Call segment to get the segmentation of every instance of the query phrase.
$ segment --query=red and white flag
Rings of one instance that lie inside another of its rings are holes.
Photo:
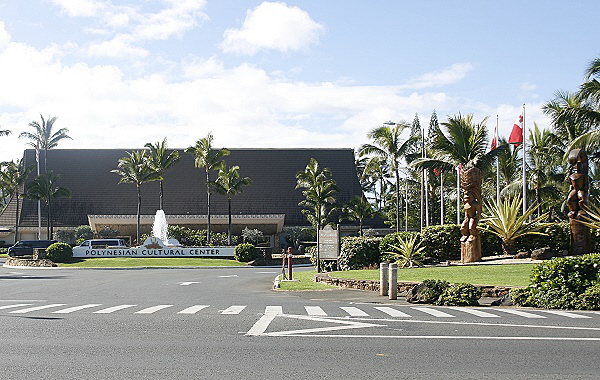
[[[523,143],[523,115],[520,115],[515,122],[513,126],[511,134],[510,134],[508,142],[511,144],[519,145],[519,144]]]
[[[492,151],[497,148],[498,135],[497,130],[497,125],[494,130],[494,134],[492,139],[491,144],[490,150]]]

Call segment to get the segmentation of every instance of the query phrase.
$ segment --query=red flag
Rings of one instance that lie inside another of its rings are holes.
[[[524,116],[520,115],[515,122],[513,126],[513,128],[508,141],[511,144],[519,145],[519,144],[523,143],[523,117]]]
[[[494,135],[491,142],[491,148],[490,150],[492,151],[497,148],[497,136],[498,138],[497,131],[497,126],[496,126],[494,131]]]
[[[441,174],[441,170],[438,168],[434,168],[433,171],[436,176],[439,176]]]

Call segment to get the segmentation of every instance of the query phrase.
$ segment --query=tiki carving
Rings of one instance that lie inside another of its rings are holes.
[[[568,214],[570,223],[570,254],[575,255],[590,253],[592,250],[590,229],[577,220],[583,220],[587,214],[585,209],[588,205],[589,194],[588,159],[586,152],[582,149],[575,149],[570,152],[568,160],[571,170],[571,174],[569,175],[570,191],[568,195],[567,202],[569,210]]]
[[[478,227],[479,220],[481,219],[482,205],[481,192],[482,178],[482,174],[479,168],[474,167],[467,170],[461,170],[461,185],[463,192],[463,199],[464,203],[465,217],[460,229],[462,235],[461,240],[461,259],[462,263],[469,262],[481,261],[481,242]]]

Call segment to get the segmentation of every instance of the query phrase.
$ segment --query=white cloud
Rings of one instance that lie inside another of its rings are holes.
[[[55,4],[61,7],[64,12],[68,15],[72,17],[96,17],[107,8],[107,3],[105,2],[94,0],[50,0]]]
[[[0,48],[7,46],[10,42],[11,38],[9,33],[6,31],[5,27],[4,22],[0,21]]]
[[[91,44],[88,49],[88,54],[94,56],[116,58],[143,58],[148,56],[149,52],[142,48],[136,47],[133,45],[131,36],[122,34],[124,35],[116,35],[112,40]]]
[[[320,33],[324,30],[323,26],[313,20],[307,12],[295,6],[289,6],[280,2],[264,2],[252,10],[248,11],[242,26],[238,29],[227,29],[224,34],[224,40],[221,45],[222,50],[226,52],[252,55],[261,50],[278,50],[284,52],[302,50],[318,42]]]
[[[467,62],[468,63],[456,63],[448,67],[421,75],[408,81],[404,88],[416,89],[420,89],[432,87],[439,87],[457,82],[463,79],[469,72],[473,70],[473,65]]]
[[[137,25],[132,34],[136,39],[145,40],[164,40],[169,38],[174,35],[181,36],[184,32],[198,26],[198,20],[205,20],[209,17],[201,11],[206,7],[206,1],[192,0],[170,0],[171,6],[156,13],[146,14],[141,15],[141,22]]]

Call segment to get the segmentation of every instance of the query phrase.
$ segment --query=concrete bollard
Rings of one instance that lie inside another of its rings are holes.
[[[389,290],[388,292],[390,301],[391,300],[396,300],[397,298],[397,289],[398,291],[397,283],[397,279],[398,265],[394,263],[389,265]]]
[[[389,288],[388,279],[388,268],[389,264],[387,263],[380,263],[380,296],[384,296],[388,295],[388,286]]]

